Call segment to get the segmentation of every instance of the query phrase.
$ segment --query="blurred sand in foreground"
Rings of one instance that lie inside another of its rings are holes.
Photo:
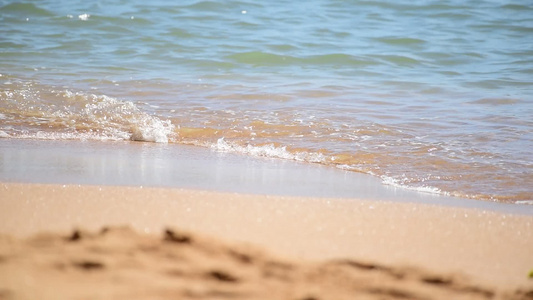
[[[0,299],[230,299],[533,299],[533,279],[528,279],[528,273],[533,267],[533,217],[474,209],[379,201],[251,195],[176,189],[128,187],[24,184],[4,183],[0,185],[0,288]]]

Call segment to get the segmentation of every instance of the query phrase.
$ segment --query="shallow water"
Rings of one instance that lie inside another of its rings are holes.
[[[324,0],[301,3],[281,1],[271,4],[260,4],[249,1],[183,1],[176,5],[161,1],[105,1],[90,3],[80,1],[0,2],[0,138],[21,138],[95,140],[132,140],[192,144],[220,150],[318,163],[375,175],[388,184],[429,192],[478,199],[520,203],[533,203],[533,121],[533,40],[533,6],[511,1],[395,1],[342,1]]]
[[[50,184],[58,186],[72,185],[123,186],[178,188],[256,195],[271,195],[337,199],[343,202],[349,202],[358,199],[380,201],[417,203],[477,209],[483,213],[491,211],[533,216],[533,205],[522,205],[474,200],[435,194],[422,193],[400,187],[382,184],[379,178],[360,173],[341,170],[334,167],[263,157],[253,157],[245,154],[221,152],[199,147],[169,143],[141,143],[126,141],[101,141],[5,139],[0,143],[0,182]]]

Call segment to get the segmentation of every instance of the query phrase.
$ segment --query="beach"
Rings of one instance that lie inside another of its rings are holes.
[[[533,4],[504,1],[336,1],[332,0],[259,2],[255,1],[107,1],[57,0],[23,1],[0,0],[0,300],[9,299],[476,299],[533,299],[533,83],[533,53],[531,43]]]
[[[141,299],[228,299],[232,298],[255,299],[384,299],[532,299],[533,284],[529,276],[533,235],[531,216],[515,215],[475,209],[453,208],[434,205],[372,201],[239,194],[165,188],[24,184],[2,183],[0,193],[2,243],[0,247],[0,294],[3,299],[114,299],[118,298]]]
[[[76,176],[49,155],[60,153],[69,162],[66,149],[82,149],[83,142],[39,142],[39,154],[27,151],[35,147],[35,141],[3,140],[3,178],[19,160],[8,148],[16,144],[17,154],[26,158],[27,177],[21,182],[4,182],[0,184],[0,232],[2,236],[0,255],[0,295],[6,299],[54,299],[93,298],[98,299],[139,298],[264,299],[340,299],[358,297],[368,299],[531,299],[533,282],[527,275],[532,267],[533,219],[528,205],[501,204],[490,207],[477,200],[478,207],[445,205],[433,195],[416,192],[418,199],[375,199],[381,195],[387,198],[386,186],[361,185],[357,188],[365,195],[364,189],[379,189],[373,198],[343,197],[291,195],[276,192],[272,177],[281,176],[283,169],[275,160],[259,158],[235,159],[212,151],[168,145],[174,154],[178,149],[191,151],[206,164],[193,170],[181,160],[167,159],[167,167],[189,179],[194,174],[214,173],[212,166],[230,164],[233,171],[248,174],[253,170],[263,170],[262,175],[246,179],[249,186],[254,187],[259,182],[269,186],[273,192],[222,191],[205,183],[204,189],[179,186],[144,186],[124,183],[135,179],[128,175],[135,164],[124,168],[120,176],[114,173],[114,184],[97,184],[84,181],[115,170],[114,164],[103,164],[100,160],[125,164],[134,158],[120,150],[120,144],[103,143],[82,155],[77,151],[78,161],[91,161],[73,170],[92,170],[89,174]],[[296,164],[287,166],[293,172],[305,171],[309,177],[296,179],[304,185],[325,174],[335,179],[335,171],[346,176],[345,171]],[[42,169],[65,181],[43,183]],[[159,157],[145,149],[146,156],[156,161],[168,154],[158,146]],[[167,168],[154,168],[161,174],[168,174]],[[52,161],[54,167],[36,162]],[[503,206],[523,209],[506,211]],[[245,253],[240,259],[235,257],[235,253]],[[113,160],[105,149],[112,149]],[[145,177],[154,175],[145,169]],[[187,162],[194,156],[185,155]],[[273,278],[264,273],[274,272]]]

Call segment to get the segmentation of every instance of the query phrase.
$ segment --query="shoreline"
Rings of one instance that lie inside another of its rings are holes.
[[[380,178],[366,174],[342,170],[334,167],[274,158],[260,157],[228,152],[220,152],[207,148],[177,144],[144,143],[124,141],[111,142],[93,141],[0,139],[0,152],[3,156],[3,164],[0,170],[0,182],[58,184],[102,185],[109,186],[149,186],[156,187],[194,189],[248,194],[351,199],[357,198],[370,200],[434,204],[455,207],[486,209],[502,212],[533,216],[533,205],[493,202],[448,196],[418,191],[384,184]]]
[[[277,159],[260,158],[231,153],[222,153],[191,146],[121,142],[109,143],[70,141],[33,141],[3,140],[0,146],[3,162],[0,172],[0,299],[49,299],[94,298],[97,289],[99,299],[150,299],[185,298],[226,299],[239,297],[247,299],[353,299],[354,293],[372,299],[530,299],[533,295],[533,279],[527,277],[533,266],[533,206],[485,202],[416,192],[383,185],[377,178],[333,168]],[[271,264],[286,267],[272,271]],[[188,239],[202,243],[184,243]]]
[[[0,183],[0,233],[22,237],[27,237],[40,232],[59,232],[66,234],[76,228],[97,231],[104,227],[126,225],[139,232],[150,234],[158,233],[169,227],[205,234],[226,241],[250,244],[295,260],[323,261],[330,259],[355,258],[387,265],[415,266],[445,274],[463,274],[477,282],[499,288],[516,288],[533,287],[533,282],[526,277],[532,266],[531,251],[533,247],[533,221],[532,217],[468,208],[458,208],[416,203],[398,203],[386,201],[255,195],[182,189],[71,185]]]

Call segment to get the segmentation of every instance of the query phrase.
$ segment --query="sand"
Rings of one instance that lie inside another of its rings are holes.
[[[219,192],[185,189],[43,184],[1,183],[0,191],[0,299],[303,299],[533,299],[533,280],[527,277],[533,266],[533,217],[483,209],[449,207],[436,205],[353,199],[296,197]]]

